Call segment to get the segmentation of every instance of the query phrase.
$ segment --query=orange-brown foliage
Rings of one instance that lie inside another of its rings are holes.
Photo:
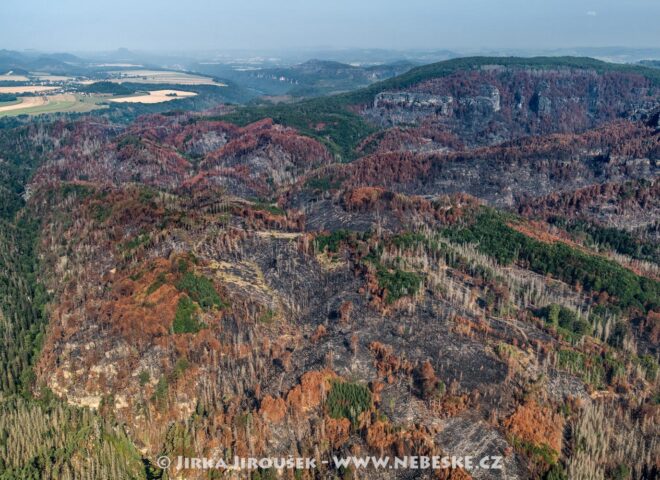
[[[534,400],[531,400],[526,403],[519,406],[516,410],[509,418],[504,421],[504,426],[509,433],[525,441],[535,445],[540,446],[545,444],[557,452],[561,452],[562,441],[563,437],[564,419],[561,415],[554,413],[548,406],[542,406]]]
[[[284,418],[286,414],[286,402],[281,398],[274,398],[268,394],[262,399],[259,413],[263,416],[265,420],[275,423],[280,423]]]

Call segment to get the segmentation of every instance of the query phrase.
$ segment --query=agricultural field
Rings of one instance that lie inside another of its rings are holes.
[[[25,82],[29,81],[29,78],[25,76],[21,75],[16,75],[11,72],[7,72],[4,74],[0,74],[0,82],[10,81],[17,82]]]
[[[198,95],[194,92],[190,92],[177,90],[156,90],[136,95],[118,98],[113,98],[108,101],[115,103],[137,103],[152,104],[166,102],[179,99],[192,97]]]
[[[0,108],[7,107],[21,103],[20,99],[16,98],[15,100],[2,100],[2,97],[0,97]]]
[[[54,75],[47,73],[40,72],[34,73],[34,77],[37,81],[44,82],[73,82],[77,79],[70,76],[58,75]]]
[[[45,92],[49,91],[56,90],[60,87],[47,86],[29,85],[24,86],[6,87],[0,87],[0,94],[12,94],[35,93]]]
[[[96,64],[93,66],[98,67],[105,68],[109,67],[120,68],[138,68],[143,66],[143,65],[128,63],[124,63],[118,62],[120,63],[104,63]]]
[[[196,92],[168,89],[140,92],[130,95],[114,96],[103,93],[82,94],[78,93],[62,93],[17,97],[13,100],[5,102],[0,102],[0,117],[24,115],[37,115],[51,113],[83,113],[102,108],[107,108],[107,103],[122,104],[147,104],[151,105],[198,96]],[[36,87],[0,87],[0,92],[7,95],[24,93],[21,89],[38,88]],[[33,92],[51,92],[55,87],[41,87]]]
[[[19,97],[20,102],[11,102],[7,104],[0,104],[0,117],[24,115],[37,115],[49,113],[82,113],[105,107],[102,103],[105,99],[100,96],[86,96],[67,93],[54,95],[33,97]]]
[[[118,70],[109,73],[115,78],[109,80],[116,83],[131,82],[129,83],[166,84],[195,85],[204,85],[227,86],[208,77],[190,74],[184,72],[159,70]]]
[[[28,109],[41,106],[47,103],[46,97],[21,97],[16,100],[11,102],[5,102],[0,104],[0,115],[6,112],[12,112],[16,110],[21,110]]]

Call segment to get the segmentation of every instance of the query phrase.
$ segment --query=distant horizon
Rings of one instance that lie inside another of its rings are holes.
[[[526,48],[501,46],[467,47],[412,47],[400,48],[353,46],[332,46],[328,45],[316,46],[295,46],[279,48],[245,48],[241,47],[231,48],[199,48],[177,49],[155,49],[134,47],[121,45],[104,49],[56,49],[25,47],[10,48],[0,45],[0,51],[12,51],[22,53],[34,52],[48,54],[95,54],[116,53],[120,51],[126,51],[132,53],[143,53],[161,55],[169,55],[236,52],[271,53],[281,52],[286,53],[313,51],[373,51],[410,53],[415,52],[449,52],[461,55],[483,54],[491,52],[501,52],[506,53],[519,51],[540,52],[529,54],[534,55],[553,52],[564,52],[574,50],[613,50],[632,51],[655,50],[660,51],[660,45],[656,46],[651,45],[629,46],[611,44],[599,46],[580,45],[537,48],[531,47]]]
[[[347,59],[334,56],[343,54],[356,56],[355,61],[366,61],[369,54],[376,56],[381,55],[390,59],[383,61],[415,60],[419,63],[433,63],[439,61],[476,56],[512,56],[525,57],[548,56],[564,56],[587,57],[618,63],[626,63],[660,59],[660,47],[628,47],[613,45],[598,47],[580,46],[543,49],[525,48],[486,47],[477,49],[447,48],[391,48],[339,47],[324,46],[320,47],[300,47],[268,49],[244,48],[226,49],[150,50],[122,46],[106,50],[49,50],[33,48],[10,49],[0,46],[0,51],[15,52],[22,54],[62,55],[66,54],[73,55],[85,61],[105,60],[111,61],[124,52],[136,56],[135,61],[146,61],[157,58],[164,61],[185,58],[189,60],[229,62],[235,61],[242,57],[249,56],[275,61],[297,60],[301,62],[312,60],[337,61],[343,63],[350,63]],[[420,57],[437,57],[426,62]]]
[[[0,27],[0,45],[11,50],[101,52],[115,50],[117,45],[145,52],[183,52],[200,51],[271,50],[311,48],[414,49],[478,50],[487,48],[514,49],[523,43],[528,49],[606,48],[610,45],[619,45],[623,48],[660,48],[660,30],[656,26],[660,15],[660,2],[649,0],[557,0],[551,4],[537,0],[503,0],[496,4],[487,0],[466,0],[459,3],[446,0],[410,0],[404,4],[390,0],[336,0],[330,4],[319,0],[248,0],[238,3],[209,0],[191,0],[185,3],[177,0],[121,0],[90,2],[79,0],[4,0]]]

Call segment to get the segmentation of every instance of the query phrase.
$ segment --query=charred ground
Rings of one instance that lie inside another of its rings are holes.
[[[238,109],[226,116],[191,112],[144,116],[125,125],[101,117],[37,122],[0,131],[0,194],[2,198],[0,329],[4,338],[1,430],[22,439],[3,442],[0,470],[7,478],[85,478],[160,478],[152,460],[162,454],[213,457],[287,455],[327,458],[333,454],[403,454],[503,455],[504,471],[426,471],[428,478],[655,478],[658,467],[658,344],[660,333],[657,233],[657,162],[660,155],[657,78],[647,70],[624,69],[582,59],[470,59],[424,67],[359,92],[280,107]],[[418,478],[411,474],[391,471],[319,471],[287,472],[291,478]],[[74,434],[78,428],[94,432],[84,439]],[[28,417],[35,428],[20,430]],[[20,450],[20,442],[41,446]],[[193,470],[185,478],[206,478]],[[43,434],[57,439],[40,443]]]

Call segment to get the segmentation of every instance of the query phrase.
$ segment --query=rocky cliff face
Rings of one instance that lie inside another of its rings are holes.
[[[615,73],[599,74],[593,71],[567,69],[557,70],[535,70],[527,68],[484,67],[476,71],[462,71],[445,77],[424,81],[400,91],[379,92],[372,106],[364,110],[364,115],[384,126],[428,122],[452,132],[471,144],[492,144],[530,134],[567,133],[585,130],[619,118],[638,116],[658,105],[660,92],[644,77],[632,74]]]
[[[656,175],[647,180],[628,181],[617,183],[603,183],[577,189],[573,191],[555,192],[540,197],[527,199],[520,203],[519,210],[527,216],[539,216],[547,218],[556,216],[559,211],[563,217],[574,219],[586,219],[601,224],[626,230],[630,230],[648,234],[655,241],[659,240],[660,198],[660,187]]]
[[[444,116],[449,115],[451,106],[454,102],[454,98],[450,96],[442,96],[429,94],[408,92],[382,92],[376,95],[373,106],[374,110],[385,109],[389,110],[393,123],[403,123],[406,121],[402,118],[394,118],[395,114],[404,115],[407,113],[410,115],[409,119],[415,120],[420,117],[434,114]]]

